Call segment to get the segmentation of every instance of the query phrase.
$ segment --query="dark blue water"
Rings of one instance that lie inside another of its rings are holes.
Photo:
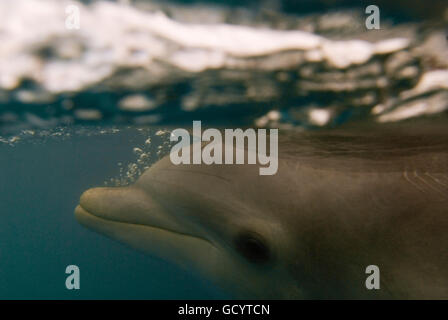
[[[221,298],[226,296],[205,280],[177,268],[169,263],[150,256],[146,256],[125,246],[82,227],[74,218],[73,211],[82,192],[91,187],[104,185],[105,180],[119,175],[119,162],[126,163],[134,161],[133,147],[144,144],[146,136],[134,128],[115,133],[91,136],[74,134],[70,137],[54,137],[50,139],[29,139],[10,145],[0,143],[0,299],[172,299]],[[72,263],[80,268],[80,290],[68,290],[65,286],[65,268]]]

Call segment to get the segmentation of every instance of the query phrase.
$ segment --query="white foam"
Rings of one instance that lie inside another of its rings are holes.
[[[394,39],[374,44],[362,40],[342,41],[331,41],[312,33],[295,30],[279,30],[218,23],[214,24],[201,24],[181,23],[169,18],[161,12],[145,12],[130,6],[112,2],[100,1],[90,6],[85,6],[78,1],[58,0],[16,0],[0,2],[0,89],[15,89],[23,78],[33,79],[51,93],[70,92],[80,91],[89,86],[100,82],[122,67],[140,67],[153,71],[155,60],[188,72],[201,72],[208,69],[228,67],[237,59],[267,55],[282,51],[295,50],[307,52],[306,57],[309,61],[319,61],[323,59],[336,68],[346,68],[354,64],[361,64],[369,60],[373,54],[389,52],[403,48],[407,43],[407,39]],[[80,30],[68,30],[65,25],[67,5],[77,5],[80,13]],[[54,57],[42,57],[38,52],[49,48]]]

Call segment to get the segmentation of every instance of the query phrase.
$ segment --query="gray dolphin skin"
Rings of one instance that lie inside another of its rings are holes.
[[[133,186],[112,188],[96,188],[87,190],[82,196],[74,215],[81,224],[95,231],[206,277],[238,298],[311,299],[448,299],[448,125],[367,126],[361,130],[340,130],[296,133],[280,131],[278,173],[271,176],[260,176],[256,165],[174,165],[167,156],[148,169]],[[380,289],[367,290],[366,285],[366,267],[374,264],[380,269]]]

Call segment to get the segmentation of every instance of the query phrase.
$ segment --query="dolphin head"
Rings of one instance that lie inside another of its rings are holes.
[[[236,165],[174,165],[168,156],[160,160],[145,172],[134,185],[120,188],[95,188],[85,192],[74,213],[81,224],[138,249],[172,262],[185,269],[202,275],[239,298],[423,298],[447,297],[446,248],[448,168],[446,122],[443,126],[417,127],[412,131],[391,128],[360,135],[356,132],[287,136],[282,140],[277,173],[273,175],[259,175],[259,165],[240,164]],[[381,267],[381,290],[366,290],[366,267],[373,264]]]
[[[291,253],[295,242],[274,209],[277,204],[272,201],[272,190],[259,188],[259,184],[269,184],[275,189],[276,176],[259,176],[257,166],[243,165],[173,165],[167,156],[147,170],[134,185],[114,188],[96,188],[88,190],[81,196],[80,203],[75,212],[76,218],[82,225],[147,253],[172,262],[185,269],[198,273],[238,298],[301,298],[302,294],[296,285],[296,281],[291,277],[289,267],[295,258]],[[267,193],[260,193],[260,189]]]

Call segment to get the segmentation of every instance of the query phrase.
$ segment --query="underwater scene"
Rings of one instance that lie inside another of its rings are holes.
[[[1,0],[0,5],[0,300],[154,299],[159,300],[240,299],[448,299],[448,6],[445,0],[418,1],[290,0]]]

